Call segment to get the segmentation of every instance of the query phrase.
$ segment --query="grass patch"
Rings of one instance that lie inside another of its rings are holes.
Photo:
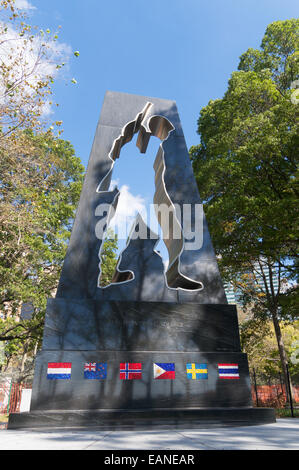
[[[0,423],[6,423],[8,420],[8,414],[0,414]]]
[[[281,418],[292,417],[291,410],[292,409],[282,408],[277,408],[276,407],[275,412],[277,418]],[[293,410],[294,414],[294,417],[299,418],[299,410],[298,408],[294,408]]]

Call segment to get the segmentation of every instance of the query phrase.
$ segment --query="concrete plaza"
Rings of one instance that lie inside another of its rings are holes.
[[[168,430],[130,431],[122,430],[107,431],[92,429],[73,430],[69,429],[41,430],[10,430],[4,429],[0,430],[0,450],[123,450],[299,450],[299,419],[292,418],[278,419],[276,423],[257,426],[193,429]]]

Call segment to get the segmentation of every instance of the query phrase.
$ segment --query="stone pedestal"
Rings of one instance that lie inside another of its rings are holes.
[[[9,428],[28,427],[71,427],[91,425],[106,428],[121,427],[190,426],[248,424],[266,423],[275,421],[273,410],[252,409],[251,388],[246,354],[240,353],[240,347],[236,307],[231,305],[208,305],[165,303],[161,302],[81,301],[72,302],[61,299],[51,299],[48,304],[42,351],[37,356],[30,412],[10,415]],[[70,379],[51,380],[47,377],[48,363],[71,363]],[[99,379],[86,379],[84,373],[85,363],[106,363],[106,377]],[[122,363],[137,363],[141,365],[141,378],[130,380],[120,379],[120,367]],[[154,366],[157,362],[174,364],[174,378],[159,379],[154,377]],[[227,379],[219,374],[219,364],[238,364],[238,377]],[[191,364],[199,364],[206,369],[206,374],[200,378],[192,377],[188,371]]]

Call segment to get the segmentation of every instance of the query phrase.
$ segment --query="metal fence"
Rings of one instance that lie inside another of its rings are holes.
[[[33,387],[28,384],[9,383],[0,384],[0,414],[7,414],[20,411],[20,407],[22,394],[22,389],[30,389]]]
[[[284,381],[282,371],[275,376],[272,375],[267,377],[263,374],[259,374],[259,371],[253,368],[250,372],[251,382],[251,387],[252,399],[255,406],[260,407],[269,407],[278,409],[289,408],[291,412],[291,416],[294,417],[295,415],[294,409],[299,408],[299,385],[291,378],[288,367],[287,370],[287,382]]]
[[[265,375],[260,375],[256,369],[250,369],[251,385],[251,393],[254,406],[260,407],[283,408],[290,408],[292,416],[294,416],[294,408],[299,408],[299,386],[291,380],[290,376],[287,384],[284,383],[281,372],[278,376],[265,377]],[[23,389],[32,389],[32,384],[22,384],[9,382],[0,383],[0,414],[7,414],[20,411],[21,398]],[[292,387],[290,387],[290,383],[292,383]],[[292,393],[289,392],[291,388]]]

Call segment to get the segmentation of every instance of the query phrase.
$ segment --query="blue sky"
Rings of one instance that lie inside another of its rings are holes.
[[[56,88],[55,96],[61,107],[56,111],[57,118],[64,121],[64,137],[72,142],[83,163],[87,162],[104,95],[106,90],[119,91],[176,100],[188,147],[197,143],[196,124],[200,109],[207,104],[210,99],[221,98],[226,90],[228,80],[232,72],[237,69],[240,55],[250,47],[259,47],[267,25],[272,22],[299,16],[298,0],[149,0],[84,0],[33,0],[29,2],[36,7],[32,14],[32,22],[52,30],[61,25],[60,40],[80,52],[80,57],[71,61],[69,74],[77,79],[77,86],[67,86],[62,82]]]
[[[200,110],[211,99],[221,98],[227,87],[227,82],[232,72],[237,69],[240,55],[250,47],[258,48],[268,24],[274,21],[298,17],[299,7],[297,0],[128,0],[50,0],[17,0],[24,4],[29,3],[36,8],[29,10],[31,24],[54,30],[61,26],[59,41],[80,52],[79,58],[71,57],[66,73],[66,80],[56,81],[54,98],[60,105],[55,111],[52,119],[63,120],[63,138],[70,140],[82,162],[86,167],[105,92],[110,90],[176,100],[188,148],[199,143],[199,137],[196,132],[197,122]],[[136,168],[127,157],[118,174],[112,175],[121,185],[126,184],[129,192],[142,201],[149,201],[153,190],[152,178],[144,178],[142,187],[135,184]],[[150,153],[147,160],[141,155],[139,171],[144,175],[150,175]],[[137,153],[132,146],[130,151],[135,152],[132,163],[134,165]],[[77,81],[76,86],[69,83],[73,76]]]

